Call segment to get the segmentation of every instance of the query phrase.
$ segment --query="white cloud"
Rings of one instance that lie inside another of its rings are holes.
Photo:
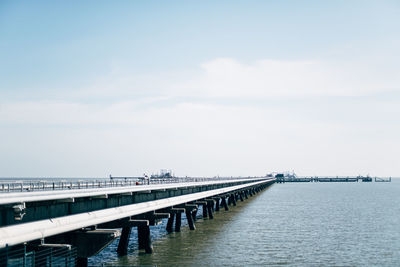
[[[297,104],[296,97],[307,98],[356,95],[361,96],[398,87],[398,78],[384,73],[384,67],[374,76],[371,68],[357,68],[353,65],[337,67],[316,61],[294,62],[263,60],[250,64],[241,63],[233,59],[221,58],[205,63],[196,71],[169,74],[137,77],[128,73],[115,72],[87,89],[63,101],[58,100],[14,102],[0,103],[1,150],[0,155],[0,169],[11,175],[94,175],[105,176],[110,172],[124,175],[131,173],[135,175],[163,168],[173,168],[180,175],[238,175],[261,174],[269,170],[281,170],[294,169],[303,174],[356,174],[365,172],[390,175],[399,170],[393,162],[395,152],[400,146],[396,140],[400,129],[393,122],[393,113],[400,113],[396,99],[389,107],[384,103],[372,102],[374,109],[363,103],[333,104],[327,108],[315,107],[306,104]],[[379,131],[370,125],[371,117],[377,122],[383,115],[390,115],[379,126]],[[235,100],[228,105],[224,102],[225,98]],[[82,101],[87,96],[90,101]],[[246,105],[241,102],[246,97]],[[23,168],[18,167],[20,161]]]
[[[105,106],[76,104],[40,103],[25,105],[19,104],[18,108],[3,107],[0,117],[2,126],[0,159],[2,174],[29,176],[35,175],[88,176],[105,176],[110,173],[124,175],[156,171],[160,168],[172,168],[180,175],[250,175],[263,174],[269,170],[284,170],[293,169],[302,174],[343,174],[347,175],[364,173],[393,175],[397,167],[393,164],[394,152],[400,145],[395,138],[383,140],[389,133],[382,133],[373,128],[353,127],[347,123],[327,121],[317,121],[304,115],[301,110],[284,106],[230,106],[217,104],[195,103],[186,102],[168,106],[156,106],[145,109],[137,108],[134,102],[122,102]],[[13,122],[17,122],[18,127],[6,126]],[[387,128],[384,124],[380,131]]]
[[[263,60],[258,61],[253,64],[243,64],[233,59],[225,58],[221,58],[206,63],[202,65],[203,72],[197,79],[186,84],[187,88],[195,91],[200,95],[219,97],[259,97],[282,96],[341,96],[364,95],[380,91],[400,89],[400,80],[399,75],[393,75],[389,77],[385,74],[385,68],[377,70],[373,67],[369,68],[352,63],[338,65],[314,61],[285,61]]]
[[[372,94],[378,92],[400,90],[400,70],[392,65],[372,64],[366,64],[360,61],[337,62],[317,61],[295,61],[261,60],[250,63],[243,63],[231,58],[218,58],[201,64],[197,69],[178,71],[172,71],[154,74],[145,74],[118,68],[114,69],[107,77],[102,77],[90,87],[82,88],[76,96],[82,95],[91,98],[108,97],[112,99],[124,97],[136,98],[151,97],[166,97],[231,98],[253,98],[313,96],[358,96]]]

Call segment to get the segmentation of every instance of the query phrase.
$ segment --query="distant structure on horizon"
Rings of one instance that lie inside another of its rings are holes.
[[[171,178],[175,177],[171,169],[161,169],[159,174],[152,174],[150,178]]]
[[[292,179],[296,179],[297,177],[297,176],[294,171],[291,172],[287,171],[285,172],[272,172],[267,174],[266,177],[284,178]]]

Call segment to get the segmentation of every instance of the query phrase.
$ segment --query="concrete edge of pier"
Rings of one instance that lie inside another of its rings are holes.
[[[239,185],[226,187],[218,189],[167,198],[128,205],[72,215],[43,220],[8,226],[0,228],[0,249],[35,240],[42,240],[49,237],[68,232],[74,231],[95,225],[103,224],[109,222],[161,209],[180,205],[198,200],[204,199],[223,194],[268,183],[273,183],[276,179],[267,179],[263,178],[256,182],[251,182]]]

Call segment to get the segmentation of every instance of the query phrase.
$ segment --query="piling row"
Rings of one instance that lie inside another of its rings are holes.
[[[201,205],[202,209],[202,219],[214,219],[214,213],[218,212],[222,209],[229,212],[229,206],[235,207],[238,201],[244,202],[244,200],[254,196],[269,186],[271,184],[269,183],[255,186],[256,187],[247,188],[203,199],[183,204],[176,207],[171,207],[157,212],[169,215],[166,227],[166,231],[169,233],[181,231],[182,219],[182,213],[185,213],[189,229],[194,230],[196,229],[195,222],[197,219],[197,213]],[[145,253],[153,253],[153,248],[150,236],[150,229],[148,225],[146,227],[137,225],[139,250],[144,249]],[[117,251],[120,256],[128,255],[127,254],[129,244],[128,240],[131,233],[130,227],[123,228]],[[142,216],[140,218],[146,218],[148,222],[151,221],[151,214]]]

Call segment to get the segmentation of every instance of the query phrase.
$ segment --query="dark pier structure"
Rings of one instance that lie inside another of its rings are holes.
[[[277,179],[276,183],[299,182],[360,182],[358,181],[367,182],[372,182],[372,178],[368,176],[346,177],[338,177],[340,176],[332,177],[286,177],[282,175],[276,175],[275,178]],[[383,178],[379,178],[375,177],[375,182],[381,181],[385,181],[387,180]]]

